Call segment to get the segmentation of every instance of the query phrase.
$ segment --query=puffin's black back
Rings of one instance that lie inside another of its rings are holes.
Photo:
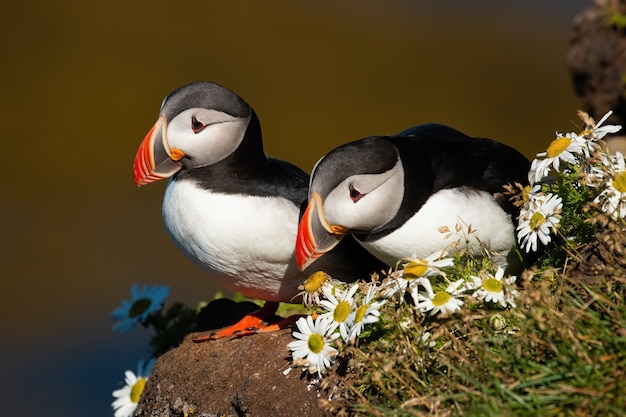
[[[509,200],[508,196],[502,195],[504,184],[517,182],[524,185],[528,183],[527,174],[530,168],[530,161],[514,148],[490,139],[470,137],[455,129],[439,124],[425,124],[407,130],[396,136],[380,137],[382,139],[391,142],[398,150],[405,172],[405,196],[397,216],[383,228],[366,236],[359,236],[360,239],[369,240],[383,236],[401,225],[421,207],[432,194],[440,190],[466,186],[467,192],[477,190],[491,193],[505,211],[510,214],[515,222],[518,211]]]
[[[439,124],[427,124],[412,128],[388,139],[400,150],[400,154],[403,159],[409,159],[414,161],[406,165],[419,170],[431,171],[435,176],[432,188],[433,192],[443,189],[456,187],[463,185],[477,189],[494,193],[501,191],[502,185],[507,183],[518,182],[524,185],[528,183],[527,175],[530,168],[530,161],[517,150],[505,144],[487,138],[472,138],[455,129]],[[415,164],[414,160],[423,160],[425,164]]]

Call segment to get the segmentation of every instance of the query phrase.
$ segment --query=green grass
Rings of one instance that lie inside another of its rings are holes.
[[[347,371],[344,377],[328,378],[327,384],[340,383],[341,395],[326,405],[339,415],[410,416],[420,415],[451,416],[455,415],[482,416],[626,415],[626,330],[626,307],[624,303],[624,275],[600,276],[594,287],[584,285],[563,273],[550,280],[540,278],[527,282],[515,309],[486,311],[462,309],[450,318],[427,322],[410,304],[388,305],[382,314],[384,318],[360,348],[348,347],[343,351]],[[424,331],[431,332],[436,345],[431,348],[420,340]]]

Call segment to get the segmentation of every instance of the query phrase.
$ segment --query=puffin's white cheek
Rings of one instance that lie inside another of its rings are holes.
[[[168,140],[170,147],[182,150],[194,166],[204,166],[216,163],[224,159],[236,151],[243,139],[245,133],[246,125],[243,121],[237,120],[207,126],[204,130],[196,134],[174,128],[168,129]]]
[[[388,222],[393,217],[390,213],[390,209],[376,194],[378,193],[373,193],[363,198],[356,203],[354,209],[355,225],[354,229],[369,231],[374,230]]]
[[[330,196],[325,205],[325,211],[326,219],[329,224],[342,226],[354,230],[370,230],[376,227],[381,220],[380,215],[378,211],[379,207],[375,204],[371,204],[375,200],[371,200],[368,195],[355,203],[350,198],[334,199]]]
[[[354,203],[349,197],[347,186],[342,183],[328,194],[324,200],[322,213],[325,219],[329,224],[352,228],[354,217]]]
[[[177,129],[170,125],[167,130],[167,144],[172,148],[176,148],[182,150],[186,153],[191,153],[193,149],[193,145],[195,141],[194,134],[186,131],[182,131]]]
[[[201,161],[202,165],[209,165],[221,161],[236,151],[243,139],[245,130],[239,123],[230,122],[226,123],[222,123],[210,126],[201,133],[197,143],[194,143],[194,149],[195,159]]]

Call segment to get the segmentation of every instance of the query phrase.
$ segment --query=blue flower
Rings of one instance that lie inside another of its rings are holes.
[[[111,314],[112,318],[120,321],[113,325],[113,331],[124,334],[129,332],[138,321],[144,323],[152,313],[159,311],[162,307],[163,302],[168,295],[170,291],[169,287],[161,285],[145,285],[140,287],[135,283],[131,288],[131,301],[123,301],[121,306],[114,310]]]

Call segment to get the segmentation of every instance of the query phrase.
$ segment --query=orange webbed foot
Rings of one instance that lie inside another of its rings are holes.
[[[294,323],[297,317],[290,317],[271,323],[267,322],[273,318],[279,304],[274,302],[266,302],[264,306],[258,310],[248,314],[236,323],[232,325],[212,332],[207,335],[192,339],[194,342],[198,343],[228,337],[243,337],[258,333],[262,333],[276,331],[283,329]]]

